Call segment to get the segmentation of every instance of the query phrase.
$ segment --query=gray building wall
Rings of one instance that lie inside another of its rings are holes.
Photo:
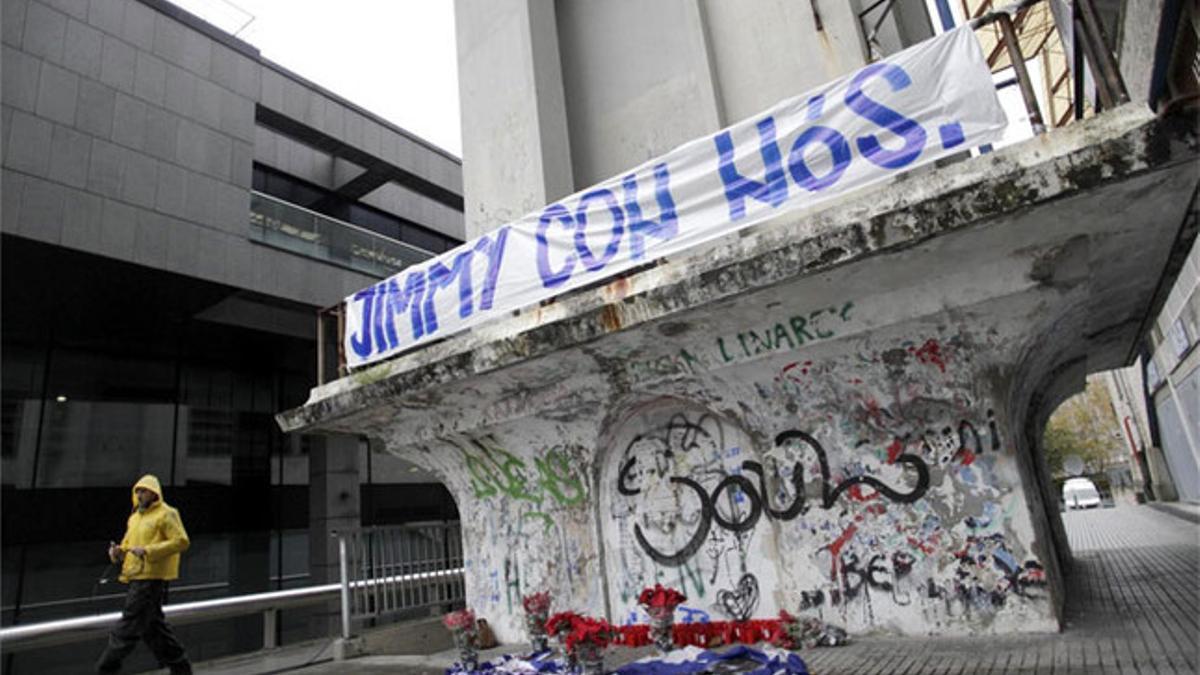
[[[1148,369],[1147,378],[1158,419],[1162,450],[1180,498],[1200,502],[1200,243],[1192,249],[1150,333],[1153,367]]]
[[[463,192],[459,160],[264,59],[253,48],[158,0],[4,0],[2,22],[3,210],[0,228],[6,233],[195,277],[309,305],[328,305],[374,281],[368,276],[248,240],[252,162],[258,161],[331,189],[355,174],[338,174],[332,155],[256,125],[256,111],[272,110],[327,138],[417,177],[455,196]],[[392,182],[362,201],[455,238],[463,237],[462,214],[436,200]]]

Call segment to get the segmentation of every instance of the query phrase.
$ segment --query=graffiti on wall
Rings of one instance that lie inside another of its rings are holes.
[[[600,602],[598,579],[589,573],[598,559],[588,477],[587,451],[577,443],[563,442],[564,433],[545,434],[551,443],[514,435],[510,432],[444,439],[445,451],[432,453],[444,466],[444,476],[458,500],[466,545],[464,563],[468,580],[469,603],[487,616],[500,632],[519,631],[521,598],[534,590],[549,590],[560,602],[586,604]]]
[[[735,534],[752,530],[762,516],[781,521],[789,521],[808,511],[803,462],[798,460],[793,464],[790,474],[792,489],[788,505],[781,508],[773,507],[762,462],[743,460],[737,473],[723,474],[710,492],[696,479],[683,475],[667,475],[668,482],[691,491],[698,504],[696,523],[686,544],[677,551],[665,552],[656,548],[648,541],[639,523],[633,523],[633,533],[638,543],[650,558],[661,565],[678,566],[690,559],[704,543],[713,525]],[[924,460],[916,455],[900,453],[891,458],[891,463],[910,466],[916,471],[915,485],[905,492],[897,490],[875,477],[864,474],[850,476],[833,485],[826,452],[817,440],[803,431],[791,430],[778,434],[775,444],[802,443],[810,447],[817,459],[820,478],[820,508],[829,510],[843,494],[857,486],[867,485],[894,502],[908,503],[920,498],[929,487],[929,472]],[[638,455],[629,451],[642,438],[634,438],[627,450],[628,458],[622,464],[616,480],[617,493],[632,498],[641,492],[637,469]],[[667,432],[684,430],[685,435],[705,432],[682,417],[672,419]],[[744,505],[745,509],[734,509],[734,514],[727,518],[717,508],[727,492],[734,503]],[[757,484],[745,475],[752,474],[757,477]],[[675,513],[676,520],[681,518],[682,513]]]
[[[962,340],[924,338],[874,350],[798,360],[769,359],[740,367],[771,373],[764,383],[739,371],[740,390],[733,411],[753,411],[751,418],[714,413],[685,402],[659,400],[631,413],[605,462],[600,484],[605,533],[617,564],[610,564],[610,597],[618,608],[642,585],[663,581],[701,592],[699,606],[734,619],[748,612],[768,615],[778,609],[832,611],[850,626],[896,625],[914,610],[940,621],[965,616],[979,618],[1041,600],[1044,572],[1023,538],[1014,538],[1014,521],[1024,517],[1014,464],[1006,459],[994,404],[979,385]],[[754,435],[741,426],[748,418],[756,427]]]

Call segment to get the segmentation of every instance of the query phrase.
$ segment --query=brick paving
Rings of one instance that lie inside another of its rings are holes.
[[[802,654],[813,675],[914,675],[1008,674],[1091,675],[1096,674],[1181,675],[1197,673],[1200,661],[1200,525],[1186,515],[1200,512],[1195,506],[1164,510],[1143,506],[1120,506],[1116,508],[1066,513],[1063,517],[1076,562],[1067,579],[1066,624],[1063,633],[994,637],[946,638],[862,638],[845,647],[808,650]],[[387,673],[438,673],[454,659],[450,652],[426,656],[375,656],[339,663],[325,663],[293,672],[349,675]],[[622,662],[642,655],[624,650]],[[230,672],[204,668],[200,672]]]

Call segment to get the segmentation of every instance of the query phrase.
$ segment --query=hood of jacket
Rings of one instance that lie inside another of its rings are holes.
[[[151,474],[146,474],[137,481],[131,489],[131,498],[134,509],[139,506],[136,491],[139,488],[144,488],[156,494],[158,498],[155,504],[161,504],[165,501],[161,485],[159,479],[155,476]]]

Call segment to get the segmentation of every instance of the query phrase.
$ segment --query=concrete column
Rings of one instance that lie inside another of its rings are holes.
[[[456,18],[464,156],[463,169],[466,235],[468,240],[522,216],[574,191],[554,3],[550,0],[456,0]]]
[[[312,584],[329,583],[339,581],[339,562],[336,541],[331,534],[336,531],[357,528],[361,525],[359,464],[361,438],[351,435],[314,436],[309,458],[310,483],[309,502],[310,569]],[[338,603],[330,603],[325,612],[314,617],[315,629],[334,636],[340,626]]]

